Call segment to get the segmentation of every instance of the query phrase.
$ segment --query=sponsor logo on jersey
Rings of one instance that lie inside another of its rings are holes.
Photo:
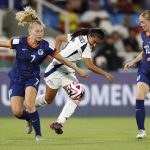
[[[22,51],[25,51],[29,49],[23,48],[22,47]]]
[[[43,55],[43,53],[44,53],[42,49],[39,49],[38,51],[38,55]]]

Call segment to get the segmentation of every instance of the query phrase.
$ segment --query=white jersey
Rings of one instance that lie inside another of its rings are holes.
[[[64,57],[70,61],[75,64],[80,60],[83,58],[91,58],[91,48],[88,42],[87,36],[79,36],[73,39],[71,39],[71,35],[69,33],[68,35],[68,42],[64,48],[65,49],[61,50],[60,54]],[[53,59],[53,60],[46,69],[45,73],[45,77],[49,76],[51,74],[57,70],[58,71],[66,74],[70,73],[75,72],[73,69],[63,64],[55,59]]]

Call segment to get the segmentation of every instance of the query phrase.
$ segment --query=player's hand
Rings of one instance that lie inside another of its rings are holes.
[[[82,77],[87,78],[89,75],[87,72],[81,69],[78,69],[78,74]]]
[[[105,76],[111,83],[114,79],[114,76],[112,74],[108,73],[107,72]]]
[[[129,62],[126,64],[125,63],[124,70],[125,71],[129,71],[127,70],[135,64],[131,61]]]

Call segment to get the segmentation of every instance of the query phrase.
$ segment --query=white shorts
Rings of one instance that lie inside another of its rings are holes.
[[[67,85],[71,84],[73,82],[78,82],[78,80],[75,75],[75,73],[73,73],[65,74],[58,71],[54,71],[56,72],[52,74],[45,78],[44,79],[46,83],[50,88],[54,89],[58,89]]]

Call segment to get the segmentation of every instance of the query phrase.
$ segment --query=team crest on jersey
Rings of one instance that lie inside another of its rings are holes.
[[[44,53],[42,49],[39,49],[38,51],[38,55],[43,55],[43,53]]]

